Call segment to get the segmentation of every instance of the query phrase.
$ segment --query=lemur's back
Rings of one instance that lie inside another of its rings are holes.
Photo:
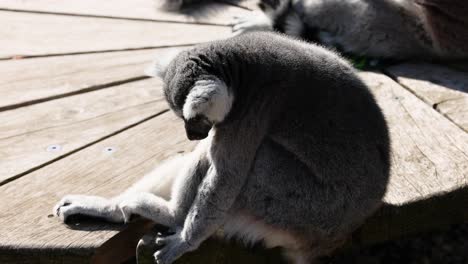
[[[253,124],[269,120],[269,127],[257,152],[251,175],[234,208],[255,219],[262,219],[269,225],[290,231],[294,237],[310,237],[323,233],[331,236],[348,233],[360,223],[378,207],[384,194],[389,174],[389,141],[385,120],[373,97],[348,64],[335,54],[320,47],[269,33],[257,33],[238,36],[235,41],[223,40],[194,50],[193,57],[201,55],[211,66],[210,70],[216,71],[227,80],[236,98],[229,120],[247,120]],[[257,131],[246,129],[235,131],[249,137]]]

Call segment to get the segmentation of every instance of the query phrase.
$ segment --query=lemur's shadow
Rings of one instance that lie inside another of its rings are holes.
[[[418,233],[435,229],[440,229],[455,224],[465,223],[468,219],[468,186],[462,186],[462,187],[423,199],[402,205],[398,205],[384,204],[373,216],[366,220],[365,224],[359,229],[354,232],[352,238],[349,242],[350,247],[370,245]]]
[[[468,210],[467,206],[468,196],[468,185],[460,188],[421,200],[398,206],[396,205],[384,204],[373,216],[369,218],[363,226],[354,232],[352,236],[341,250],[341,252],[358,247],[368,246],[414,234],[435,229],[440,229],[453,224],[465,223],[468,219]],[[167,229],[152,222],[138,217],[127,224],[108,224],[95,218],[77,216],[67,221],[71,229],[87,231],[108,230],[121,231],[96,250],[93,261],[103,261],[110,260],[123,262],[133,258],[137,244],[138,256],[145,259],[151,259],[157,247],[154,243],[154,239],[160,232],[164,235]],[[246,248],[235,242],[228,242],[214,238],[209,238],[197,251],[187,254],[183,259],[195,260],[199,263],[209,262],[213,259],[222,255],[222,259],[232,259],[242,261],[242,259],[254,259],[256,263],[283,264],[280,248],[265,249],[259,244]]]
[[[399,77],[428,81],[428,82],[445,87],[449,89],[465,93],[468,93],[468,65],[468,61],[464,62],[460,64],[454,63],[425,62],[407,61],[397,65],[391,66],[384,70],[386,73],[394,78]],[[408,66],[403,70],[399,67],[402,65]],[[433,72],[438,71],[436,76],[429,73]]]
[[[112,231],[120,231],[125,229],[126,225],[120,224],[110,223],[101,218],[97,218],[89,216],[76,214],[78,215],[73,215],[69,216],[65,222],[68,228],[78,231],[88,231],[86,232],[95,231],[105,230]]]

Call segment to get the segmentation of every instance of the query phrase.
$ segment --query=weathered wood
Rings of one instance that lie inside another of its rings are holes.
[[[138,244],[139,244],[140,238],[144,236],[154,228],[156,224],[152,221],[141,218],[129,223],[125,229],[121,231],[111,238],[103,243],[94,253],[91,259],[91,264],[118,263],[134,263],[135,256]]]
[[[89,52],[130,49],[135,49],[193,44],[227,37],[231,35],[231,28],[224,26],[194,25],[190,24],[132,21],[101,18],[39,14],[15,12],[0,11],[0,24],[5,25],[0,28],[0,34],[2,38],[2,49],[0,49],[0,58],[8,58],[16,56],[33,56]]]
[[[5,252],[15,252],[18,259],[24,258],[22,249],[36,249],[36,254],[45,263],[61,252],[67,252],[71,255],[75,252],[81,252],[81,255],[90,256],[101,246],[120,231],[123,226],[92,222],[80,222],[68,226],[63,224],[56,218],[50,216],[52,207],[62,196],[72,193],[99,195],[109,197],[118,194],[157,165],[162,160],[181,152],[187,151],[193,148],[193,143],[186,141],[182,122],[171,113],[166,113],[159,116],[69,156],[5,185],[0,186],[0,190],[2,201],[9,201],[0,203],[0,235],[0,251]],[[112,152],[104,151],[109,145],[116,150]],[[9,263],[17,263],[11,257]],[[100,254],[107,254],[101,250]]]
[[[77,150],[95,141],[112,134],[124,128],[132,125],[169,108],[163,98],[161,84],[158,79],[148,79],[129,83],[97,91],[64,98],[0,113],[0,180],[0,185],[31,170]]]
[[[167,21],[193,23],[228,25],[234,15],[241,15],[248,12],[244,9],[230,5],[219,3],[211,3],[197,12],[183,13],[169,12],[165,12],[158,9],[155,0],[120,0],[98,1],[89,0],[71,1],[49,0],[2,0],[0,3],[0,9],[29,11],[36,12],[46,12],[77,15],[85,15],[129,19],[134,19],[160,21]]]
[[[466,186],[450,191],[434,194],[433,196],[402,205],[396,205],[386,204],[370,218],[366,222],[363,226],[354,233],[347,246],[350,247],[360,247],[416,234],[427,231],[438,229],[443,229],[454,224],[462,224],[468,222],[468,212],[467,208],[468,200],[468,187]]]
[[[67,56],[38,58],[33,60],[0,61],[0,104],[0,110],[9,109],[55,98],[102,88],[131,80],[142,78],[144,69],[149,62],[162,56],[168,51],[181,48],[162,48],[139,51],[111,52],[104,53]]]
[[[149,50],[135,51],[111,52],[59,57],[49,57],[30,60],[0,61],[0,95],[0,111],[26,105],[79,93],[86,92],[137,79],[143,78],[143,71],[150,61],[157,59],[169,51],[182,48],[162,48]]]
[[[389,78],[381,74],[368,72],[360,74],[364,80],[371,88],[386,117],[389,127],[392,143],[392,171],[388,191],[384,201],[392,205],[400,205],[428,198],[438,193],[442,193],[466,186],[468,182],[468,134],[462,130],[408,91]]]
[[[366,245],[449,225],[468,221],[468,211],[466,210],[468,202],[468,136],[465,132],[408,91],[389,78],[377,73],[362,73],[361,75],[373,91],[388,121],[392,140],[392,173],[383,208],[367,221],[365,225],[353,235],[353,246]]]
[[[44,253],[43,258],[47,259],[47,255],[64,248],[91,252],[113,236],[117,231],[99,231],[95,230],[110,228],[97,225],[80,225],[86,230],[92,228],[96,231],[88,233],[66,230],[55,218],[45,218],[53,203],[66,193],[85,193],[105,195],[109,196],[117,193],[147,171],[154,164],[147,159],[155,154],[166,157],[174,154],[178,145],[185,141],[179,122],[167,117],[169,113],[138,126],[50,165],[0,188],[1,197],[12,202],[7,204],[0,204],[0,210],[10,213],[0,219],[0,232],[6,236],[0,240],[3,250],[14,248],[42,248],[36,254]],[[391,184],[385,201],[391,206],[404,208],[415,203],[425,203],[425,208],[431,208],[430,198],[433,194],[452,190],[457,187],[466,186],[466,134],[420,100],[387,77],[374,73],[363,73],[363,77],[372,88],[389,122],[394,148],[393,159],[394,163]],[[264,250],[252,251],[236,246],[215,242],[209,242],[199,250],[183,258],[190,262],[194,259],[201,259],[211,263],[235,263],[230,260],[243,261],[254,260],[258,263],[279,263],[276,252],[264,254]],[[404,211],[399,210],[390,215],[384,215],[374,220],[374,227],[388,228],[387,220],[406,219]],[[104,146],[116,146],[117,151],[106,157],[102,150]],[[375,237],[367,238],[361,234],[355,241],[376,241]],[[454,210],[454,217],[466,216],[465,211]],[[381,235],[391,231],[393,238],[396,230],[383,229]],[[404,221],[400,221],[395,225],[405,229]],[[428,160],[434,161],[434,165],[428,165]],[[420,226],[417,222],[410,225],[416,227]],[[433,217],[423,221],[435,221]],[[63,237],[65,233],[67,238],[65,243]],[[422,155],[416,151],[425,151]],[[446,205],[454,206],[454,202]],[[154,141],[154,146],[148,147]],[[418,215],[425,215],[418,211]]]
[[[427,103],[468,132],[468,73],[457,71],[443,66],[432,64],[420,64],[409,63],[391,67],[385,70],[400,83]]]

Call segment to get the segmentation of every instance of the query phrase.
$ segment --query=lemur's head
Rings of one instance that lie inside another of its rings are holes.
[[[186,133],[189,140],[200,140],[206,138],[212,127],[224,121],[231,109],[233,101],[233,97],[225,83],[213,75],[208,74],[193,60],[191,60],[188,51],[178,53],[172,52],[165,57],[154,62],[145,72],[149,76],[157,76],[163,79],[164,85],[164,93],[167,101],[174,112],[184,120]]]

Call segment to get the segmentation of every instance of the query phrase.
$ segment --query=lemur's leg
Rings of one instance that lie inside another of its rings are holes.
[[[171,196],[169,200],[161,198],[151,192],[137,192],[130,190],[122,195],[119,205],[126,221],[134,214],[150,219],[160,224],[173,228],[181,227],[185,219],[186,215],[194,200],[200,183],[208,170],[209,164],[206,155],[206,147],[209,143],[210,139],[208,137],[205,141],[200,143],[195,151],[186,156],[182,163],[178,163],[179,170],[172,185]]]
[[[102,218],[108,221],[120,223],[125,222],[133,214],[138,214],[153,220],[161,224],[171,226],[174,224],[174,217],[179,215],[183,208],[189,208],[190,205],[181,204],[183,202],[175,196],[169,202],[163,198],[169,198],[171,190],[176,193],[184,189],[186,184],[192,184],[192,180],[198,180],[199,174],[203,174],[204,166],[199,166],[205,159],[202,158],[205,152],[203,150],[203,144],[200,144],[195,151],[187,155],[182,155],[168,160],[164,162],[154,170],[119,196],[109,199],[97,196],[75,195],[66,195],[54,208],[54,213],[64,221],[71,215],[85,215]],[[174,211],[172,208],[178,208]]]
[[[121,211],[119,205],[126,197],[130,197],[139,193],[152,193],[167,198],[170,196],[170,190],[177,174],[180,169],[180,165],[188,158],[181,155],[174,158],[169,159],[156,168],[139,181],[132,186],[122,194],[116,197],[109,199],[97,196],[79,195],[67,195],[61,199],[54,208],[54,213],[64,221],[71,215],[81,214],[105,219],[112,222],[124,222],[124,216]]]
[[[260,11],[252,11],[249,15],[237,17],[236,16],[231,24],[233,33],[236,35],[252,31],[269,31],[273,30],[273,22],[270,17],[267,16],[264,12]]]

